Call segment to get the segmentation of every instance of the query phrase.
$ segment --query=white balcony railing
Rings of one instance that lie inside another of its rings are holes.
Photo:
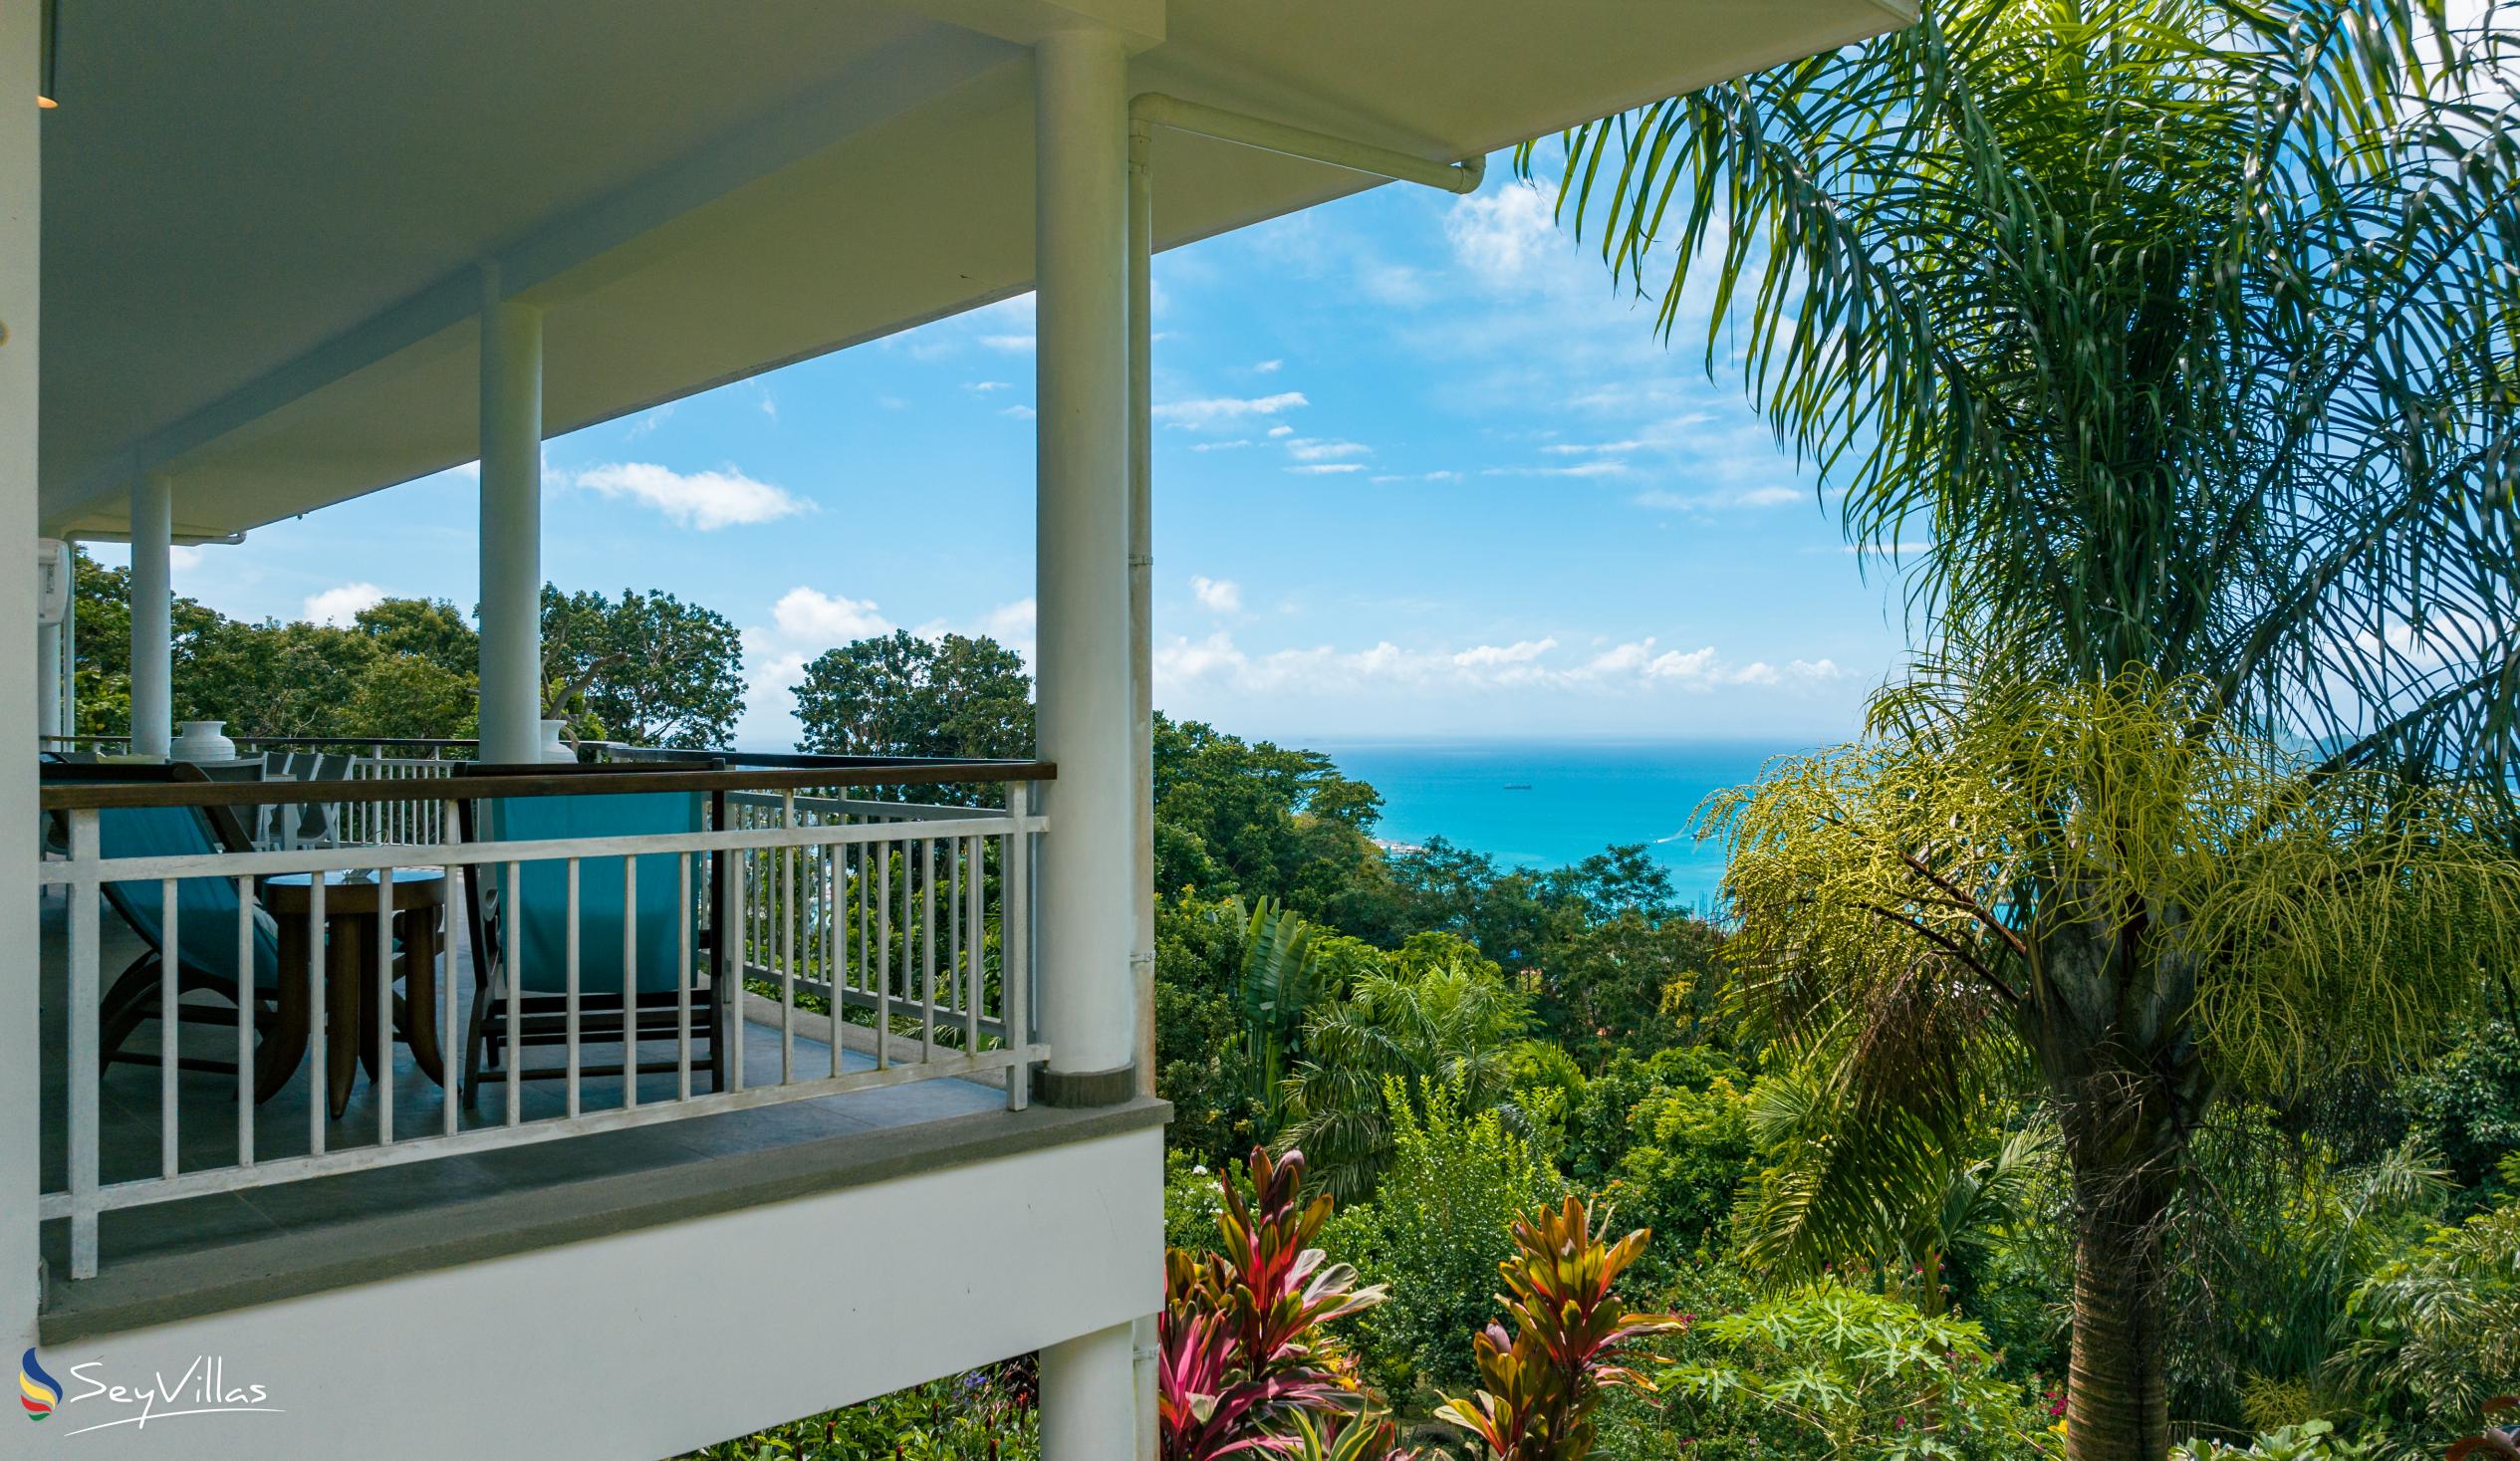
[[[292,785],[47,783],[44,800],[68,850],[43,863],[42,884],[63,892],[67,1048],[53,1053],[67,1079],[66,1181],[41,1195],[41,1216],[69,1219],[72,1278],[95,1275],[103,1212],[924,1080],[956,1078],[1002,1084],[1011,1108],[1026,1102],[1030,1067],[1049,1053],[1032,1035],[1031,870],[1047,828],[1027,794],[1048,767],[994,762],[955,780],[1002,787],[1002,806],[970,809],[854,798],[877,773],[579,768],[570,776],[412,776]],[[166,851],[166,832],[246,801],[330,802],[367,843],[281,852]],[[623,803],[649,791],[689,794],[713,809],[689,830],[608,835],[498,837],[496,806]],[[155,1018],[156,1044],[121,1058],[157,1067],[156,1170],[107,1173],[100,1122],[138,1103],[133,1093],[106,1101],[105,1031],[127,1037],[140,1011]],[[105,982],[104,938],[121,922],[182,977]],[[349,1038],[368,1049],[374,1126],[343,1127],[337,1095]],[[397,1129],[394,1082],[430,1079],[393,1058],[395,1044],[435,1045],[439,1091]],[[306,1082],[306,1134],[275,1141],[257,1100],[298,1080]],[[203,1069],[232,1075],[232,1107],[233,1137],[184,1127],[201,1116]],[[303,1074],[281,1069],[293,1009],[306,1044]],[[216,1001],[222,975],[254,969],[254,997]],[[395,916],[423,900],[443,906],[415,924]],[[425,780],[428,816],[414,817],[410,782]],[[800,1015],[828,1050],[799,1050]],[[360,1005],[355,1032],[327,1014]],[[660,982],[659,937],[676,949]],[[468,1086],[457,1074],[490,1057]]]

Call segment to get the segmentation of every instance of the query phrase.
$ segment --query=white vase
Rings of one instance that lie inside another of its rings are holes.
[[[180,723],[178,735],[170,747],[170,760],[185,762],[214,762],[235,760],[238,754],[234,741],[223,734],[224,720],[197,720]]]
[[[579,759],[576,750],[562,741],[562,734],[569,722],[559,719],[540,720],[541,740],[537,748],[539,762],[575,764]]]

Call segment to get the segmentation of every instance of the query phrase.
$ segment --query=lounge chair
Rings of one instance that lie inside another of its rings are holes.
[[[713,936],[724,926],[722,897],[708,855],[692,853],[694,908],[682,906],[676,853],[638,855],[634,907],[625,907],[622,856],[580,860],[579,1044],[623,1046],[618,1064],[580,1067],[582,1077],[675,1073],[679,1059],[639,1063],[635,1043],[677,1040],[685,915],[691,930],[688,1019],[694,1046],[704,1044],[713,1089],[725,1089],[725,1054],[720,1019],[731,940]],[[564,860],[524,861],[512,884],[505,864],[487,864],[464,884],[475,959],[475,990],[467,1037],[464,1090],[470,1098],[485,1081],[503,1080],[512,1063],[520,1080],[565,1077],[566,1066],[528,1066],[521,1048],[567,1043],[568,892]],[[487,798],[458,802],[459,837],[467,844],[694,833],[727,826],[723,794],[635,792]],[[458,765],[454,776],[463,780],[668,773],[723,769],[716,760],[701,766]],[[635,965],[626,1002],[623,939],[626,921],[636,928]],[[510,1028],[506,986],[515,979],[519,1018]]]
[[[238,895],[233,878],[198,876],[177,881],[178,947],[175,951],[179,1021],[235,1027],[235,1016],[182,1002],[183,996],[206,988],[234,1006],[249,997],[258,1034],[256,1097],[266,1099],[288,1082],[306,1048],[308,1032],[304,981],[282,982],[276,922],[257,907],[251,933],[252,991],[247,995],[238,976]],[[121,1048],[143,1021],[158,1018],[166,951],[162,886],[154,879],[103,883],[108,904],[148,948],[111,984],[101,1003],[100,1061],[159,1065],[157,1054],[125,1052]],[[99,813],[100,853],[106,858],[209,854],[254,851],[249,835],[225,807],[107,808]],[[169,785],[209,781],[198,767],[177,762],[164,765],[109,764],[46,764],[39,769],[43,784]],[[179,1054],[178,1069],[233,1073],[235,1064]],[[68,846],[67,814],[55,814],[57,839]]]

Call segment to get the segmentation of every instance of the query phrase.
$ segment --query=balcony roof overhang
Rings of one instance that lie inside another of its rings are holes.
[[[1462,158],[1686,89],[1880,33],[1908,19],[1907,0],[759,0],[719,7],[674,0],[394,0],[349,8],[203,6],[170,0],[88,7],[68,0],[60,32],[60,109],[45,114],[41,521],[49,533],[127,532],[126,489],[144,471],[176,477],[175,533],[194,540],[225,536],[466,463],[476,454],[477,330],[484,266],[545,314],[545,430],[552,436],[1026,291],[1033,270],[1033,106],[1028,42],[1047,28],[1089,22],[1119,28],[1134,49],[1130,85],[1438,159]],[[1170,248],[1372,186],[1355,172],[1165,131],[1155,139],[1157,245]]]

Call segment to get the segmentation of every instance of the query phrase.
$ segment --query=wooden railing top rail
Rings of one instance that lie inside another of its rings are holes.
[[[41,807],[55,811],[181,806],[262,806],[284,804],[484,800],[517,797],[685,792],[796,791],[849,786],[892,786],[1055,781],[1056,764],[1039,761],[939,761],[930,759],[803,769],[616,771],[603,767],[529,775],[408,780],[139,784],[87,782],[50,784],[40,788]]]

